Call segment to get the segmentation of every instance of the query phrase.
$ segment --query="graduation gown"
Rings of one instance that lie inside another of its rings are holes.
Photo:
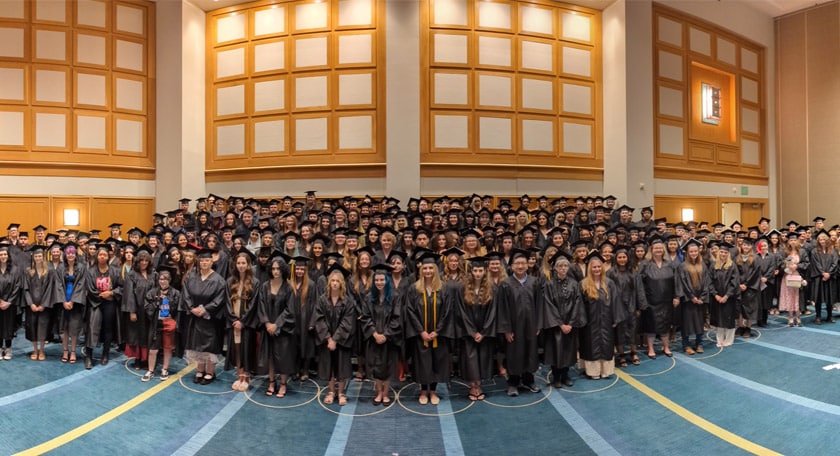
[[[833,284],[836,279],[838,256],[837,252],[832,248],[829,253],[821,253],[816,248],[811,251],[807,279],[811,286],[811,300],[818,305],[825,303],[829,305],[829,318],[831,315],[831,307],[837,299],[834,295],[834,288]],[[829,280],[823,280],[822,273],[828,273],[830,276]]]
[[[227,285],[224,279],[216,272],[211,273],[207,278],[202,279],[199,269],[195,269],[185,279],[182,289],[182,297],[188,314],[185,320],[184,337],[184,349],[201,353],[206,352],[218,355],[222,353],[225,310],[226,303],[229,302]],[[191,311],[202,306],[207,313],[201,317],[195,316]]]
[[[410,347],[413,360],[413,372],[414,380],[422,385],[437,383],[448,382],[451,374],[450,344],[454,336],[454,330],[452,322],[455,309],[450,289],[445,288],[431,293],[419,292],[412,286],[405,299],[405,332],[406,342]],[[424,331],[428,333],[436,332],[438,336],[435,340],[427,342],[422,339],[421,335]]]
[[[77,262],[74,266],[73,275],[70,274],[65,263],[60,263],[56,269],[59,288],[59,295],[61,302],[58,326],[64,330],[70,337],[76,337],[80,334],[87,301],[87,288],[85,281],[87,276],[86,267],[83,262]],[[74,305],[71,310],[64,309],[63,302],[70,302]]]
[[[48,267],[45,275],[41,276],[36,273],[31,274],[27,271],[24,277],[25,290],[24,297],[24,303],[26,311],[26,339],[34,342],[47,339],[51,336],[48,332],[52,315],[52,308],[58,303],[63,301],[56,271]],[[33,312],[30,307],[34,304],[43,307],[42,312]],[[39,333],[42,337],[38,337]]]
[[[459,321],[461,326],[459,331],[460,351],[460,368],[461,376],[469,382],[492,378],[496,347],[495,341],[496,333],[496,304],[493,298],[492,290],[487,302],[467,304],[463,288],[458,296]],[[482,337],[481,342],[475,342],[474,336],[478,332]],[[476,301],[480,298],[476,296]]]
[[[87,289],[87,301],[85,326],[85,348],[94,349],[99,343],[103,324],[110,324],[113,328],[112,338],[117,341],[121,340],[119,329],[119,322],[116,314],[123,290],[123,279],[117,266],[111,265],[104,273],[99,271],[99,266],[95,264],[87,270],[87,276],[85,282]],[[99,296],[100,292],[108,290],[113,292],[111,299],[104,299]],[[113,306],[113,316],[106,307]],[[104,351],[110,350],[110,347],[104,347]],[[114,319],[110,322],[104,320],[112,318]]]
[[[314,358],[316,354],[315,336],[312,324],[312,317],[319,295],[314,281],[309,280],[306,286],[307,291],[305,301],[302,297],[302,292],[295,290],[293,299],[295,311],[299,318],[296,318],[296,330],[299,337],[299,360],[305,363],[309,360]],[[307,368],[307,364],[302,364],[301,368]]]
[[[165,319],[160,316],[160,309],[163,302],[163,296],[168,299],[170,308],[170,317],[176,321],[175,356],[182,356],[183,352],[183,347],[181,343],[182,337],[180,337],[182,323],[187,317],[187,310],[184,304],[180,291],[170,285],[166,292],[162,297],[160,286],[154,286],[145,293],[143,304],[143,308],[149,327],[147,334],[146,346],[151,350],[162,350],[163,321]]]
[[[759,308],[766,310],[771,309],[773,297],[777,295],[777,283],[778,271],[781,269],[782,261],[779,254],[773,253],[768,253],[763,256],[756,254],[755,261],[760,272],[760,276],[766,279],[764,286],[760,286],[760,291]]]
[[[398,375],[398,363],[403,338],[402,325],[402,311],[399,301],[392,296],[383,302],[375,299],[372,292],[362,306],[362,313],[359,318],[363,333],[365,344],[365,353],[366,371],[368,375],[377,380],[388,380]],[[386,340],[384,344],[378,344],[373,337],[374,332],[385,335]]]
[[[754,260],[751,264],[745,259],[737,264],[740,284],[746,286],[746,290],[740,290],[738,311],[743,316],[752,320],[757,320],[758,300],[758,295],[761,283],[761,272],[758,264]],[[742,258],[732,257],[740,260]]]
[[[259,362],[260,371],[267,370],[269,360],[272,360],[276,372],[281,374],[290,375],[297,372],[298,338],[296,332],[296,320],[297,316],[294,308],[292,288],[284,279],[276,294],[272,293],[270,280],[260,284],[257,296],[258,327],[262,335]],[[276,331],[272,335],[266,328],[266,323],[273,323],[277,325]]]
[[[157,285],[157,273],[153,272],[149,273],[144,277],[138,272],[131,270],[126,277],[124,293],[121,302],[121,324],[123,340],[126,345],[145,347],[148,341],[150,325],[145,313],[145,298],[148,291]],[[132,322],[129,317],[132,312],[138,316],[136,321]]]
[[[555,276],[545,283],[542,302],[543,306],[541,326],[544,336],[544,351],[545,363],[554,368],[560,368],[572,366],[577,360],[579,329],[585,326],[587,322],[586,313],[582,301],[578,282],[568,275],[563,280]],[[568,325],[573,327],[569,334],[564,334],[560,328],[561,325]]]
[[[20,305],[20,299],[24,291],[24,284],[20,268],[14,266],[10,258],[5,272],[0,274],[0,300],[6,301],[10,303],[9,307],[4,310],[0,310],[0,339],[9,340],[14,338],[17,328],[18,316],[21,310]]]
[[[682,316],[681,330],[683,335],[695,335],[704,333],[705,313],[709,305],[710,299],[711,279],[712,277],[710,268],[704,263],[700,279],[696,287],[693,283],[690,274],[687,268],[687,263],[681,263],[677,270],[677,284]],[[704,302],[700,304],[693,302],[693,298],[698,298]]]
[[[325,294],[319,296],[313,312],[312,323],[315,332],[318,356],[318,373],[319,377],[326,380],[334,378],[344,380],[350,377],[352,372],[351,362],[353,338],[357,323],[356,305],[348,293],[334,304]],[[336,348],[331,352],[326,345],[330,337],[336,342]]]
[[[227,303],[225,311],[226,323],[226,344],[228,352],[225,361],[225,370],[235,368],[236,356],[240,358],[240,365],[247,373],[256,369],[258,365],[257,358],[257,335],[258,318],[256,294],[258,293],[258,286],[256,279],[252,278],[251,291],[247,294],[243,292],[242,299],[240,300],[238,312],[234,308],[234,296],[230,287],[230,278],[228,282],[228,290],[230,298]],[[239,343],[238,352],[234,353],[237,348],[235,330],[233,325],[237,320],[243,324],[239,332]]]
[[[678,297],[676,287],[676,268],[673,263],[663,260],[661,266],[657,266],[653,260],[647,260],[640,264],[639,277],[644,289],[645,304],[639,307],[645,309],[642,320],[642,332],[660,335],[667,334],[671,326],[674,312],[673,299]]]
[[[514,276],[510,276],[500,283],[496,292],[497,312],[497,331],[502,338],[507,333],[514,333],[514,340],[505,344],[505,352],[508,372],[512,375],[519,375],[536,371],[538,367],[537,348],[537,335],[542,307],[543,294],[538,279],[532,276],[527,275],[523,284]]]
[[[587,361],[600,361],[613,359],[615,342],[613,327],[624,318],[624,311],[620,302],[620,297],[616,285],[611,279],[607,279],[605,288],[598,289],[597,297],[590,297],[581,290],[581,297],[586,314],[587,324],[581,329],[580,342],[580,357]]]
[[[711,284],[710,301],[710,324],[713,326],[727,329],[731,329],[735,328],[735,321],[737,313],[736,304],[739,292],[739,286],[738,269],[734,264],[728,269],[715,269],[711,270]],[[728,296],[727,302],[722,304],[715,299],[715,295],[724,296]]]

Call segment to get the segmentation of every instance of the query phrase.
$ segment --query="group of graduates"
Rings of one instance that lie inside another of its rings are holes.
[[[178,209],[154,216],[152,229],[130,228],[124,241],[120,223],[112,224],[106,240],[98,233],[34,227],[32,238],[14,222],[0,243],[0,359],[10,360],[12,340],[21,324],[33,348],[31,360],[44,361],[47,341],[61,340],[62,362],[75,363],[80,342],[86,369],[94,366],[93,350],[101,345],[100,364],[107,365],[113,344],[124,350],[147,382],[156,376],[157,354],[164,351],[159,379],[168,379],[171,356],[182,356],[197,365],[194,383],[212,384],[219,362],[238,373],[233,389],[247,391],[252,375],[269,375],[265,395],[284,398],[288,379],[315,376],[328,383],[324,403],[346,404],[345,383],[350,378],[374,380],[375,404],[391,404],[390,382],[410,377],[420,385],[419,403],[439,404],[436,386],[456,375],[468,383],[470,400],[483,400],[482,382],[497,373],[507,378],[507,395],[541,391],[533,378],[541,363],[551,368],[550,383],[557,388],[574,385],[569,372],[574,365],[590,379],[611,378],[615,368],[640,364],[638,350],[646,350],[646,357],[673,356],[669,346],[680,332],[685,354],[703,353],[705,331],[714,327],[717,347],[730,346],[736,334],[748,339],[753,324],[765,327],[769,315],[786,312],[791,326],[801,325],[800,315],[811,301],[815,306],[817,323],[834,322],[832,305],[838,298],[837,226],[827,231],[820,216],[813,227],[789,223],[783,231],[771,229],[767,217],[745,230],[740,223],[668,223],[647,206],[634,221],[634,207],[617,206],[615,197],[535,198],[523,194],[516,209],[510,201],[475,194],[464,198],[412,198],[403,211],[395,197],[320,199],[308,191],[305,200],[202,197],[191,211],[191,200],[182,198]]]

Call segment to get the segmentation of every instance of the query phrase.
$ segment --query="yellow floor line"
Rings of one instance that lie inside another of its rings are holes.
[[[48,441],[36,446],[18,453],[15,456],[39,455],[51,451],[84,435],[109,422],[152,397],[178,381],[182,377],[190,372],[195,368],[195,364],[190,364],[176,374],[171,376],[169,380],[162,382],[102,415],[82,425]]]
[[[743,438],[695,414],[667,398],[624,372],[617,371],[618,376],[630,385],[658,403],[689,422],[724,441],[751,453],[759,455],[781,455],[781,454]]]

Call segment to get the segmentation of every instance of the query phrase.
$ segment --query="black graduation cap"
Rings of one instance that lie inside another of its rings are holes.
[[[386,263],[382,263],[374,265],[370,268],[376,273],[381,273],[388,274],[392,272],[394,268],[390,265]]]
[[[597,259],[603,263],[605,261],[603,257],[598,250],[592,250],[585,258],[584,260],[587,264],[594,259]]]
[[[682,249],[687,251],[687,250],[691,245],[695,245],[699,247],[698,248],[702,247],[702,242],[694,238],[690,238],[685,244],[682,248]]]
[[[510,255],[510,261],[512,264],[514,260],[520,257],[524,257],[526,260],[530,258],[531,254],[529,251],[521,249],[515,248],[511,250]]]
[[[790,220],[784,225],[788,227],[792,225],[797,226],[799,226],[798,222],[794,221],[795,220]]]
[[[280,237],[282,238],[284,242],[289,237],[294,237],[297,241],[301,241],[301,237],[297,232],[291,231],[285,233]]]
[[[182,198],[178,200],[181,203],[188,203],[192,201],[190,198]]]
[[[31,230],[36,232],[40,231],[46,231],[47,229],[48,228],[44,226],[40,224],[38,225]]]
[[[456,247],[452,247],[442,252],[442,256],[445,258],[451,255],[458,255],[459,257],[464,255],[465,253],[464,251]]]
[[[439,259],[439,255],[429,250],[424,250],[417,258],[417,262],[424,264],[436,264]]]
[[[724,241],[721,241],[717,242],[718,247],[722,250],[729,250],[734,248],[736,247],[732,244]]]
[[[815,223],[820,222],[824,222],[826,219],[824,217],[818,216],[811,220]]]
[[[723,223],[719,222],[716,223],[711,226],[714,228],[722,228],[726,226]]]
[[[557,249],[559,250],[549,259],[549,263],[553,266],[557,261],[561,259],[565,259],[569,262],[571,263],[572,261],[572,257],[568,253],[561,249]]]
[[[20,225],[19,223],[10,223],[7,228],[7,230],[18,229],[19,229]]]
[[[218,252],[218,250],[217,249],[205,247],[206,248],[201,248],[196,254],[197,258],[212,258],[213,254]]]
[[[403,263],[405,263],[407,258],[407,254],[405,252],[397,250],[392,250],[387,259],[386,258],[386,262],[390,264],[394,258],[399,258],[401,259]]]
[[[730,224],[729,228],[730,226],[733,230],[736,225],[740,227],[744,226],[742,224],[742,223],[737,220]]]
[[[119,229],[122,225],[121,223],[117,223],[115,222],[108,225],[109,230],[110,229]]]
[[[663,217],[659,218],[653,220],[654,224],[667,223],[667,219],[666,217]]]
[[[588,250],[589,244],[589,240],[585,239],[579,239],[574,242],[571,245],[573,249],[576,249],[580,247],[586,247]]]
[[[312,244],[318,242],[322,243],[325,247],[330,245],[332,243],[331,242],[330,238],[320,233],[317,233],[311,237],[310,240],[310,244]]]
[[[663,238],[657,235],[653,235],[648,238],[648,244],[652,246],[653,245],[659,243],[663,243],[665,242]]]
[[[138,234],[141,238],[146,236],[146,234],[143,230],[138,227],[134,227],[130,229],[129,229],[127,234],[130,235],[134,234]]]
[[[643,213],[648,212],[653,213],[653,210],[651,206],[646,206],[641,209],[641,213]]]
[[[27,253],[28,252],[33,254],[39,252],[43,253],[44,251],[47,247],[43,245],[33,244],[34,245],[30,245],[27,249]]]
[[[69,248],[73,248],[74,250],[78,250],[78,246],[79,247],[76,243],[72,242],[68,242],[61,246],[62,250],[66,252]]]
[[[333,259],[337,261],[343,258],[342,254],[338,252],[327,252],[322,255],[325,260]]]
[[[762,224],[760,223],[764,222],[770,223],[772,221],[768,218],[763,216],[758,220],[758,224]]]
[[[353,252],[357,256],[362,253],[366,253],[370,255],[372,258],[375,254],[373,248],[370,246],[367,246],[359,248]]]
[[[341,273],[346,280],[350,276],[350,271],[343,267],[339,262],[335,262],[327,268],[326,273],[327,278],[335,271],[337,271]]]
[[[315,196],[316,192],[317,191],[313,191],[309,190],[311,191],[307,191],[304,193],[308,196]]]
[[[177,272],[175,268],[167,265],[159,265],[156,269],[159,275],[166,273],[168,274],[170,278],[175,276]]]
[[[297,265],[304,265],[310,261],[312,260],[312,258],[305,256],[300,255],[298,256],[292,257],[291,260]]]

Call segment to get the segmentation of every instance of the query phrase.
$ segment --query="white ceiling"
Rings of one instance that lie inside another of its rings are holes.
[[[776,17],[784,15],[820,4],[827,3],[838,0],[705,0],[710,3],[723,2],[736,2],[745,3],[752,8],[765,14],[771,17]],[[204,11],[210,11],[252,1],[253,0],[185,0],[194,4]],[[564,3],[570,3],[598,10],[603,10],[617,0],[565,0]],[[179,1],[177,0],[156,0],[159,1]]]

